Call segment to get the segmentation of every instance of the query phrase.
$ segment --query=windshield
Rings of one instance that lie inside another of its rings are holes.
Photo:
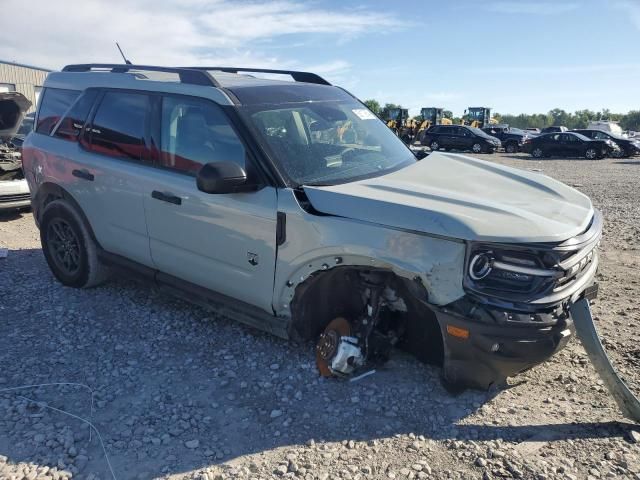
[[[281,168],[293,183],[300,185],[332,185],[385,174],[416,162],[416,158],[391,130],[363,105],[354,101],[324,101],[320,102],[290,103],[279,105],[261,105],[241,108],[242,113],[266,143]]]
[[[486,137],[490,137],[492,136],[488,134],[484,131],[478,128],[472,127],[468,127],[472,132],[479,136]]]

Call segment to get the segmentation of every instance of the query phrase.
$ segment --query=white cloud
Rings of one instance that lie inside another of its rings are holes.
[[[486,5],[486,9],[494,12],[508,14],[521,14],[548,15],[564,13],[577,9],[579,5],[578,3],[556,0],[552,2],[528,1],[496,1]]]
[[[11,11],[11,22],[5,22],[0,30],[0,59],[32,64],[56,69],[65,64],[103,61],[121,63],[121,59],[114,42],[118,41],[129,58],[136,63],[170,65],[203,64],[244,65],[258,67],[303,68],[299,61],[281,59],[267,46],[275,40],[284,41],[288,35],[305,33],[323,36],[324,41],[335,45],[349,37],[376,33],[383,29],[400,25],[396,17],[367,9],[346,8],[336,9],[322,8],[316,3],[300,3],[293,0],[265,1],[254,0],[239,2],[232,0],[171,0],[160,2],[153,0],[85,0],[80,4],[73,0],[36,0],[26,9],[23,0],[2,0],[3,11]],[[348,69],[348,63],[336,60],[331,66],[334,71]]]

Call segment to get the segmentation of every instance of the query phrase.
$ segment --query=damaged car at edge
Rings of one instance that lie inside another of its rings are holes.
[[[465,156],[437,152],[420,161],[392,132],[353,95],[308,72],[270,71],[293,76],[294,82],[257,78],[239,72],[265,72],[253,69],[148,67],[91,64],[71,66],[48,76],[35,129],[24,142],[24,165],[45,257],[54,275],[67,286],[87,287],[99,284],[111,264],[148,276],[160,288],[201,305],[220,308],[231,317],[283,337],[315,341],[316,363],[321,375],[342,377],[359,374],[388,358],[393,347],[404,348],[423,360],[441,365],[446,384],[485,389],[544,361],[566,345],[574,333],[570,306],[596,294],[597,249],[602,231],[602,217],[585,195],[542,174],[524,171]],[[180,82],[151,80],[144,72],[161,70],[177,74]]]
[[[23,95],[17,92],[1,92],[0,97],[0,211],[19,209],[29,207],[30,203],[30,196],[27,182],[23,176],[20,148],[12,141],[21,124],[25,113],[31,106],[31,102]]]

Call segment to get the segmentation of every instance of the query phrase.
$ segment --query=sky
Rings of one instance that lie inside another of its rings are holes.
[[[11,12],[0,30],[0,59],[55,69],[71,63],[102,62],[123,62],[114,44],[118,41],[129,58],[137,64],[265,67],[307,70],[320,74],[331,82],[344,87],[362,100],[374,98],[383,103],[398,103],[418,114],[420,107],[437,106],[461,115],[468,106],[487,106],[500,113],[544,113],[553,108],[598,110],[605,108],[621,113],[640,108],[640,0],[422,0],[385,1],[321,0],[75,0],[1,0],[2,10]]]

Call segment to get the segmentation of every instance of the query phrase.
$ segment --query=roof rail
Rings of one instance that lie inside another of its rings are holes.
[[[268,69],[258,68],[226,67],[184,67],[193,70],[206,70],[208,71],[213,70],[231,73],[247,72],[279,74],[289,75],[297,82],[311,83],[325,85],[332,85],[327,80],[314,73],[301,71]]]
[[[68,72],[87,72],[96,69],[110,69],[110,73],[125,73],[131,70],[140,71],[152,71],[174,73],[178,75],[181,83],[207,86],[220,87],[220,84],[207,72],[200,69],[154,66],[125,64],[112,64],[93,63],[89,64],[77,64],[65,66],[61,71]]]

